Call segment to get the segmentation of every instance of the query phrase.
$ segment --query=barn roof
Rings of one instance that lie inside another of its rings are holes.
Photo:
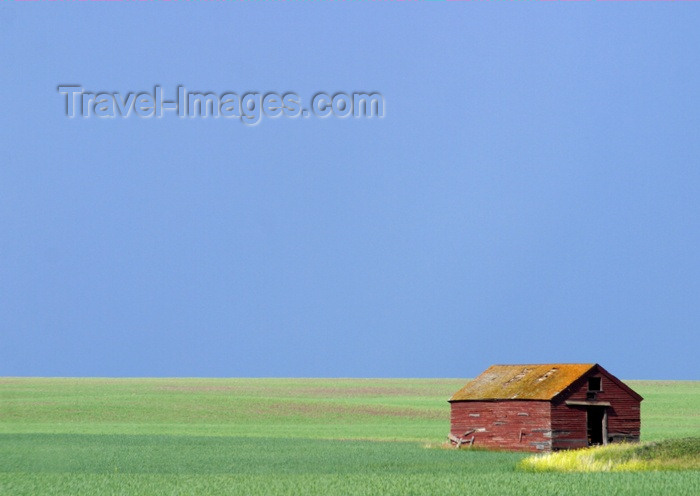
[[[521,365],[493,365],[454,394],[449,401],[474,400],[497,400],[502,399],[525,400],[551,400],[574,382],[597,365],[590,363],[588,364],[543,364]]]

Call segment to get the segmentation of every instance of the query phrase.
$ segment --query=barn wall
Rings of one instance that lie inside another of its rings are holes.
[[[551,407],[548,401],[528,401],[506,400],[504,401],[456,401],[451,403],[451,434],[456,437],[462,437],[468,440],[474,435],[473,446],[523,451],[549,451],[551,447],[551,432],[550,421]],[[477,431],[466,435],[464,433],[473,429]]]
[[[561,398],[553,401],[551,414],[552,424],[552,449],[564,449],[584,447],[588,446],[587,431],[587,415],[585,406],[574,406],[566,405],[565,401],[587,401],[588,377],[601,377],[602,391],[596,394],[595,401],[608,402],[612,405],[607,408],[608,422],[608,438],[610,442],[623,441],[639,441],[640,433],[640,402],[606,375],[598,371],[594,371],[573,384]]]
[[[584,448],[588,446],[587,431],[587,415],[585,407],[569,406],[562,402],[552,403],[551,419],[552,431],[552,450]]]

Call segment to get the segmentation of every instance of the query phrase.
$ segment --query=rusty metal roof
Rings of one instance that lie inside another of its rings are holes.
[[[454,394],[449,401],[474,400],[496,400],[500,399],[519,400],[551,400],[578,379],[593,368],[597,364],[534,364],[530,365],[493,365]]]

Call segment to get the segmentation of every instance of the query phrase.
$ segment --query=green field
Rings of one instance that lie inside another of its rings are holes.
[[[444,449],[437,447],[445,438],[450,423],[447,399],[465,380],[275,379],[0,379],[0,495],[77,494],[182,494],[320,495],[341,494],[480,494],[509,495],[548,494],[697,494],[700,478],[699,471],[662,471],[638,473],[523,473],[515,470],[522,454]],[[648,440],[697,436],[700,431],[700,382],[630,381],[630,385],[645,397],[642,410],[642,438]]]

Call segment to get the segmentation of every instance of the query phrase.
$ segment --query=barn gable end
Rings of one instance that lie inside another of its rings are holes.
[[[556,450],[586,447],[593,441],[589,437],[588,416],[596,414],[595,410],[605,410],[600,414],[605,416],[605,432],[601,432],[606,438],[601,440],[603,444],[622,441],[633,442],[639,441],[641,424],[640,417],[640,403],[643,398],[599,365],[576,381],[552,401],[551,406],[552,449]],[[597,392],[589,390],[589,379],[600,379],[600,388]]]

